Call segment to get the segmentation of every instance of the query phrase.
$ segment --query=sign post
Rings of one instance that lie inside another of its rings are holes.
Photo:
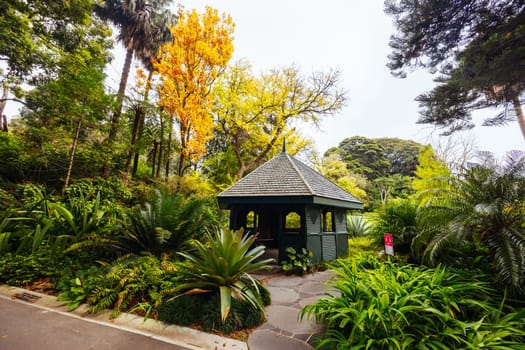
[[[384,234],[385,254],[389,255],[394,256],[393,236],[391,233],[384,233]]]

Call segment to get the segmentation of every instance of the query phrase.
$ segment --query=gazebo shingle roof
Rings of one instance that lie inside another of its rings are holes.
[[[362,202],[303,163],[287,153],[283,152],[259,167],[229,188],[218,195],[219,202],[231,202],[234,198],[241,202],[243,198],[251,198],[272,197],[277,198],[282,197],[291,198],[296,197],[309,198],[314,202],[324,202],[329,201],[332,205],[349,208],[362,209]]]

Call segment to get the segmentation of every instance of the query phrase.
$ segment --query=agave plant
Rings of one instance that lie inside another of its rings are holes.
[[[222,322],[226,320],[230,310],[232,297],[245,301],[257,310],[263,310],[259,288],[263,287],[249,273],[266,268],[273,259],[268,259],[256,261],[264,252],[265,246],[254,246],[256,235],[244,235],[243,230],[236,231],[228,230],[219,230],[214,234],[208,234],[208,239],[205,243],[195,240],[191,241],[195,253],[178,253],[187,260],[182,264],[179,271],[182,282],[174,291],[189,294],[218,291],[220,296],[220,306]]]
[[[370,225],[364,217],[359,215],[349,215],[347,218],[347,225],[348,231],[351,237],[353,237],[364,236],[368,234],[370,230]]]

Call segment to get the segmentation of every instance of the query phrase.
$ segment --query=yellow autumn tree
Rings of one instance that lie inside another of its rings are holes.
[[[228,67],[228,71],[222,76],[214,87],[214,100],[213,111],[216,122],[216,133],[231,149],[238,163],[237,179],[241,178],[279,151],[285,139],[288,149],[291,154],[310,145],[310,141],[301,135],[296,126],[316,127],[323,117],[339,112],[345,103],[345,93],[340,87],[340,73],[334,69],[325,73],[316,71],[309,76],[304,76],[296,66],[271,69],[258,76],[253,75],[251,65],[246,61],[239,61]]]
[[[180,143],[180,153],[178,171],[178,175],[182,176],[187,167],[202,157],[206,149],[206,143],[212,136],[212,117],[209,111],[211,87],[227,65],[233,53],[233,38],[234,24],[230,16],[226,14],[219,14],[217,10],[206,6],[205,13],[199,14],[194,10],[187,12],[181,9],[176,26],[170,29],[174,39],[161,47],[158,58],[154,66],[160,77],[157,88],[159,95],[159,106],[169,117],[174,118],[179,129]]]

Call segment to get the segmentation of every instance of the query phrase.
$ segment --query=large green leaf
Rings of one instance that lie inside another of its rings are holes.
[[[224,322],[229,314],[231,307],[231,288],[228,286],[219,286],[220,296],[220,300],[221,318],[222,322]]]

